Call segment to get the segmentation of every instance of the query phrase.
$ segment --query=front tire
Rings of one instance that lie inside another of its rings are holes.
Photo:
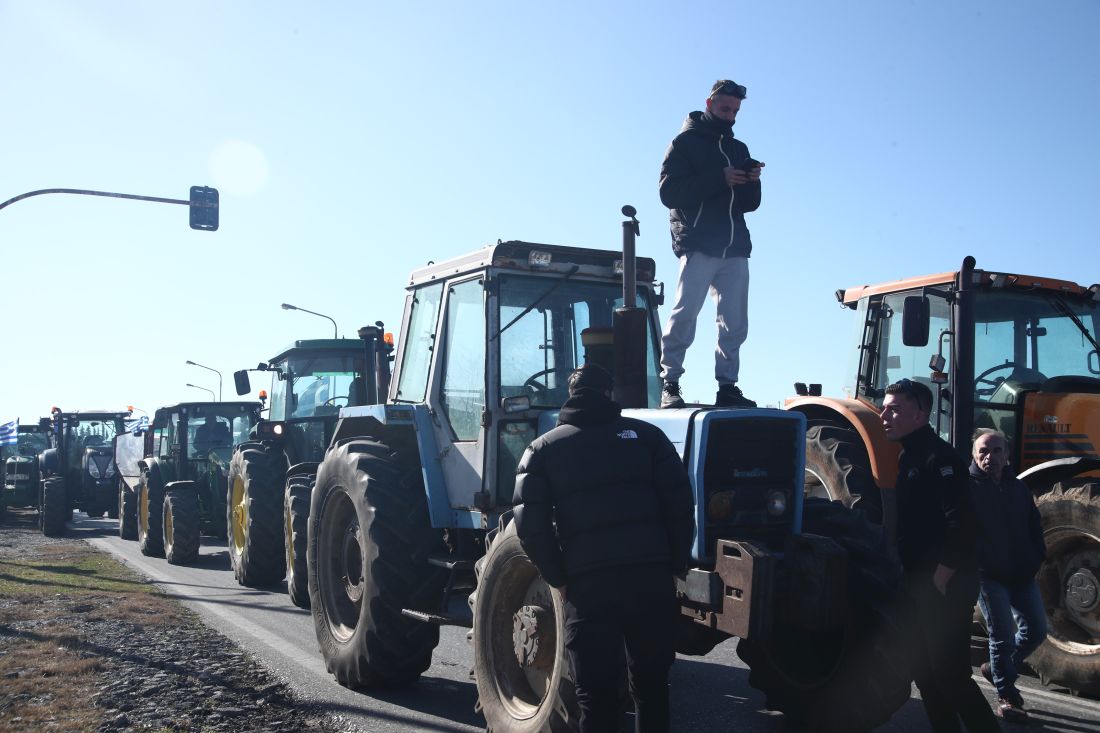
[[[153,465],[143,471],[138,491],[137,512],[137,530],[139,549],[144,556],[163,557],[164,553],[162,529],[162,511],[165,490],[158,465]]]
[[[198,497],[194,486],[190,481],[188,486],[179,486],[175,485],[167,490],[163,504],[162,527],[162,542],[168,563],[178,565],[193,563],[198,559],[200,542]]]
[[[311,501],[307,553],[309,592],[316,634],[327,667],[341,685],[354,688],[413,683],[430,665],[432,653],[439,640],[439,627],[403,616],[402,609],[433,610],[442,602],[445,577],[442,569],[428,563],[428,556],[441,545],[441,534],[431,527],[420,468],[415,458],[405,458],[383,443],[362,439],[346,443],[328,453],[320,466]]]
[[[282,505],[283,469],[281,456],[259,444],[241,445],[234,453],[230,463],[227,496],[227,518],[229,555],[235,576],[239,584],[250,587],[266,587],[276,584],[284,578],[286,571],[281,515]]]
[[[288,593],[295,606],[305,609],[310,609],[307,554],[308,550],[308,528],[311,490],[313,483],[313,476],[294,476],[288,479],[284,497],[284,541],[287,557],[287,583]]]
[[[130,489],[120,478],[119,482],[118,499],[119,535],[122,540],[134,540],[138,539],[137,514],[137,493]]]
[[[52,476],[43,480],[42,487],[42,509],[40,517],[40,526],[45,536],[55,537],[64,535],[69,513],[67,499],[65,478],[58,476]]]
[[[1100,483],[1086,477],[1055,484],[1051,491],[1038,497],[1036,503],[1040,513],[1048,554],[1038,574],[1037,579],[1047,612],[1049,630],[1046,640],[1026,661],[1039,675],[1043,682],[1063,685],[1076,692],[1100,694],[1100,556]]]
[[[827,423],[810,426],[806,433],[806,497],[813,496],[840,502],[849,508],[863,492],[874,486],[874,482],[866,450],[858,433],[849,427]]]

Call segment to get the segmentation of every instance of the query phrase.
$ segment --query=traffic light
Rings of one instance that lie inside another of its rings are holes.
[[[197,230],[216,231],[219,225],[219,194],[216,188],[200,186],[191,186],[190,191],[190,227]]]

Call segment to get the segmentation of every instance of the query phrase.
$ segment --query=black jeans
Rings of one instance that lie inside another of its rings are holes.
[[[926,713],[934,733],[961,733],[960,719],[970,733],[990,733],[1002,730],[987,701],[971,675],[970,652],[970,633],[974,604],[977,598],[978,586],[976,573],[958,572],[948,583],[946,596],[937,591],[929,574],[906,575],[906,585],[910,602],[910,627],[917,631],[915,682],[921,694]]]
[[[667,566],[642,565],[604,569],[569,578],[567,584],[565,644],[570,653],[581,716],[580,729],[582,733],[607,733],[619,730],[620,692],[625,657],[630,692],[635,702],[637,733],[663,732],[669,730],[669,703],[668,674],[675,655],[674,627],[677,612],[672,573]]]

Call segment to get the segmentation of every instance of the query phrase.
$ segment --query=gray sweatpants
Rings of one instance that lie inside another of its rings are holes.
[[[721,384],[732,384],[738,382],[739,362],[739,349],[748,334],[747,306],[749,282],[748,259],[744,257],[720,258],[693,251],[681,258],[674,304],[662,338],[662,378],[666,381],[678,382],[684,372],[683,363],[686,352],[695,337],[697,318],[709,292],[715,300],[717,311],[718,338],[715,353],[715,378]]]

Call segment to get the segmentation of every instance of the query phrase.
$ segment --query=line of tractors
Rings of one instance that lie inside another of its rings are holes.
[[[197,561],[201,534],[225,538],[236,579],[245,586],[270,587],[285,580],[292,603],[311,610],[320,651],[338,683],[355,688],[411,683],[429,667],[441,624],[468,627],[481,713],[494,731],[574,730],[577,708],[564,644],[562,600],[527,559],[511,521],[515,467],[529,441],[550,428],[567,394],[567,376],[583,361],[602,363],[616,374],[616,396],[629,414],[661,427],[681,452],[697,499],[692,568],[678,581],[681,653],[702,655],[732,636],[767,704],[819,730],[867,731],[886,720],[910,695],[908,636],[898,623],[900,569],[890,548],[896,448],[886,440],[876,415],[887,385],[903,377],[925,381],[937,396],[932,425],[963,452],[975,427],[996,427],[1010,436],[1016,467],[1036,492],[1050,551],[1040,575],[1052,636],[1029,661],[1042,678],[1087,693],[1100,693],[1100,468],[1095,442],[1100,436],[1100,286],[979,270],[968,257],[959,271],[837,292],[839,304],[856,311],[858,326],[845,398],[823,397],[818,386],[799,384],[784,409],[648,408],[659,403],[660,287],[652,259],[633,257],[637,220],[625,209],[623,252],[508,241],[416,270],[409,280],[398,344],[380,323],[360,329],[358,339],[298,340],[266,362],[234,374],[238,395],[251,394],[250,373],[266,372],[271,384],[258,401],[181,403],[157,409],[144,430],[127,430],[128,412],[55,412],[32,429],[6,464],[5,493],[40,507],[43,532],[61,534],[73,509],[118,517],[121,537],[138,540],[142,552],[177,564]],[[871,525],[858,510],[859,495],[873,483],[882,488],[888,509],[884,527]]]

